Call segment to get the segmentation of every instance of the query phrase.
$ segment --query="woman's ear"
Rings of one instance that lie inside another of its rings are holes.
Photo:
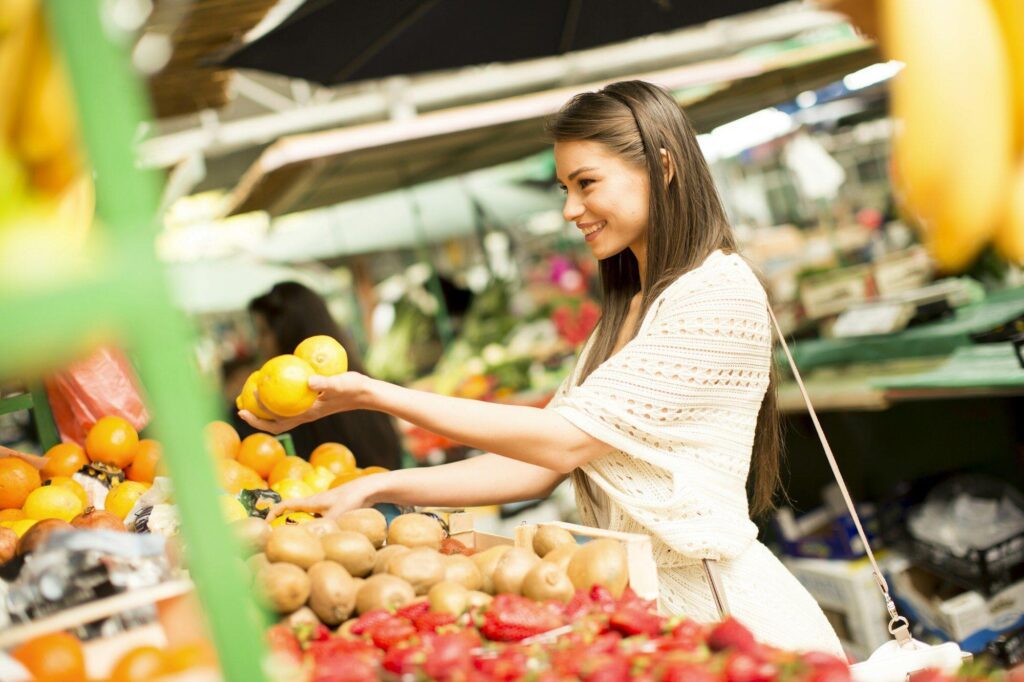
[[[666,187],[669,185],[674,177],[675,169],[670,156],[665,148],[660,148],[660,154],[663,167]]]

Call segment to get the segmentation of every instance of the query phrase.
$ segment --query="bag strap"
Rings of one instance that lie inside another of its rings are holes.
[[[844,480],[806,389],[801,376],[779,324],[770,305],[768,305],[768,312],[785,354],[797,385],[802,395],[834,476],[872,567],[875,580],[882,594],[891,619],[888,626],[889,631],[901,646],[909,642],[911,638],[908,620],[899,614],[890,594],[888,585],[879,568]]]
[[[725,620],[730,614],[723,585],[722,585],[715,560],[703,559],[701,563],[703,567],[717,611],[721,620]]]

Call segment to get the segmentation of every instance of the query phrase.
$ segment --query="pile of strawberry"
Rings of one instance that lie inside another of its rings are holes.
[[[511,682],[515,680],[554,682],[581,680],[588,682],[776,682],[850,682],[850,672],[846,662],[826,654],[793,654],[759,644],[747,629],[733,619],[711,625],[658,615],[653,603],[639,598],[629,590],[618,600],[605,589],[597,585],[588,592],[580,591],[568,604],[536,602],[516,595],[500,594],[485,608],[458,617],[430,611],[426,602],[413,603],[393,613],[381,610],[366,613],[333,635],[323,626],[291,628],[281,624],[270,630],[271,647],[303,667],[309,682],[365,682],[381,679],[451,682]]]

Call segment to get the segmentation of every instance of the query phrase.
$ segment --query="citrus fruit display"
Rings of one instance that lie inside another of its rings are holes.
[[[234,495],[245,489],[267,489],[267,484],[254,470],[235,461],[229,459],[218,461],[218,479],[223,490]]]
[[[208,450],[216,456],[231,459],[236,459],[241,440],[236,430],[228,423],[221,421],[212,421],[204,427],[204,435]]]
[[[155,679],[168,672],[167,662],[163,651],[153,646],[139,646],[125,653],[114,667],[108,678],[108,682],[144,682]]]
[[[44,482],[44,486],[51,485],[61,486],[73,492],[80,501],[84,507],[88,507],[88,497],[85,488],[79,483],[72,478],[67,476],[55,476]]]
[[[348,361],[347,354],[343,346],[333,337],[325,335],[317,335],[304,340],[296,347],[294,355],[308,362],[316,374],[328,376],[344,373],[348,368]]]
[[[83,682],[87,681],[84,652],[81,643],[77,638],[67,633],[60,632],[37,637],[17,647],[11,655],[27,669],[33,679],[43,682]]]
[[[41,485],[40,473],[31,465],[19,459],[9,457],[0,459],[0,509],[8,509],[21,508],[29,494]]]
[[[337,477],[331,471],[324,467],[314,467],[313,471],[304,475],[301,480],[312,488],[316,492],[322,492],[328,489],[333,481]]]
[[[84,466],[88,464],[89,460],[81,446],[72,442],[56,444],[45,453],[46,460],[43,467],[40,471],[41,476],[45,479],[61,476],[70,476],[78,471]]]
[[[0,510],[0,522],[20,520],[26,518],[24,512],[19,508]]]
[[[266,409],[260,402],[258,396],[258,387],[260,374],[257,370],[249,375],[235,401],[236,407],[240,410],[247,410],[262,419],[269,420],[275,419],[275,415]]]
[[[0,526],[8,528],[14,531],[19,539],[20,538],[39,521],[37,519],[23,518],[18,520],[0,522]]]
[[[308,387],[308,380],[315,372],[308,362],[294,355],[280,355],[269,360],[261,367],[257,391],[260,403],[275,414],[284,417],[297,416],[310,408],[317,398],[317,394]]]
[[[329,485],[329,488],[334,488],[344,484],[350,481],[361,477],[363,474],[362,470],[357,469],[352,471],[342,473],[335,477]]]
[[[248,513],[239,500],[229,495],[222,495],[220,498],[220,503],[223,516],[227,522],[237,521],[248,517]]]
[[[316,491],[308,484],[301,480],[289,479],[285,479],[271,486],[271,490],[278,493],[283,500],[297,499],[312,496]]]
[[[377,466],[370,466],[362,469],[362,475],[365,476],[389,472],[389,470],[383,467]]]
[[[306,523],[315,519],[316,517],[307,512],[295,511],[282,514],[269,523],[271,527],[278,527],[288,525],[298,525]]]
[[[327,442],[316,447],[311,454],[309,462],[313,467],[324,467],[336,475],[356,469],[356,458],[349,448],[339,443]]]
[[[266,478],[278,463],[286,457],[286,453],[282,444],[271,435],[263,433],[256,433],[247,437],[242,441],[238,453],[237,462],[252,469],[262,478]]]
[[[26,499],[23,508],[27,518],[38,520],[51,519],[59,519],[68,522],[83,511],[86,506],[75,492],[69,488],[59,485],[47,485],[34,489]]]
[[[151,439],[142,439],[139,443],[134,460],[125,473],[128,480],[145,483],[152,483],[162,465],[163,450],[159,442]]]
[[[287,456],[275,465],[268,478],[268,483],[272,486],[286,479],[294,479],[301,480],[307,475],[313,473],[313,468],[310,463],[297,456]]]
[[[124,481],[112,489],[107,496],[105,504],[105,510],[114,514],[123,520],[127,517],[138,499],[149,489],[149,485],[134,481]]]
[[[122,418],[114,416],[107,416],[100,419],[88,432],[86,439],[85,451],[91,461],[105,464],[123,469],[130,465],[135,455],[139,440],[137,432],[131,424]]]

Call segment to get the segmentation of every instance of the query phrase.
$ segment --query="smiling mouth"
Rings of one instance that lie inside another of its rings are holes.
[[[581,228],[581,230],[587,242],[595,238],[600,231],[605,227],[607,221],[600,221],[585,228]]]

